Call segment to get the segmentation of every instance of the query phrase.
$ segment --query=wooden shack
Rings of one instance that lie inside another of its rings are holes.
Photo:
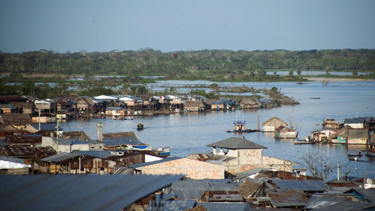
[[[255,98],[247,98],[243,99],[240,103],[240,106],[244,109],[256,109],[261,107],[261,103]]]
[[[205,106],[204,103],[196,101],[186,101],[184,105],[184,109],[187,109],[185,110],[195,112],[204,111]]]

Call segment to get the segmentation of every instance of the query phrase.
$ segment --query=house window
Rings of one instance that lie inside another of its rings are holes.
[[[90,147],[93,149],[94,149],[94,147]]]

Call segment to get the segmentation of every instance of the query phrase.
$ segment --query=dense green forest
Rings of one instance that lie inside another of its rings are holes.
[[[284,50],[262,51],[253,51],[209,50],[172,52],[164,53],[160,51],[147,48],[136,51],[87,52],[83,51],[76,53],[56,53],[52,51],[43,50],[30,52],[18,53],[5,53],[0,51],[0,73],[9,73],[14,72],[30,74],[96,75],[111,74],[127,75],[131,76],[144,75],[164,75],[175,78],[184,75],[222,75],[263,70],[291,69],[300,70],[349,71],[371,71],[375,70],[375,49],[364,49],[354,50],[350,49],[330,50],[290,51]]]

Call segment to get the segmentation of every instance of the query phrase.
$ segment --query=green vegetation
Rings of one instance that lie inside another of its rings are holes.
[[[127,75],[132,78],[140,75],[149,76],[162,75],[169,79],[176,79],[193,80],[213,78],[218,81],[245,81],[250,80],[263,81],[266,71],[289,69],[297,71],[298,76],[301,70],[309,70],[336,71],[375,71],[375,49],[367,49],[353,50],[349,49],[333,50],[288,51],[284,50],[264,51],[250,51],[210,50],[170,52],[166,53],[148,48],[135,51],[87,52],[83,51],[76,53],[58,53],[44,50],[14,54],[0,52],[0,73],[12,73],[12,77],[17,78],[17,74],[55,74],[72,76],[77,75]],[[272,78],[279,80],[281,78]]]

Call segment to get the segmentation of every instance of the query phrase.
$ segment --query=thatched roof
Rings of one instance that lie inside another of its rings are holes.
[[[204,107],[204,104],[202,102],[194,101],[186,101],[184,105],[184,107]]]
[[[270,126],[275,125],[276,122],[280,122],[278,123],[281,124],[285,126],[289,125],[288,124],[277,117],[273,117],[271,118],[263,123],[262,122],[262,126]]]
[[[255,98],[243,98],[245,99],[241,100],[240,104],[253,105],[259,105],[262,103],[258,102],[259,101]]]
[[[205,103],[208,105],[210,105],[214,102],[219,102],[219,99],[207,99]]]

